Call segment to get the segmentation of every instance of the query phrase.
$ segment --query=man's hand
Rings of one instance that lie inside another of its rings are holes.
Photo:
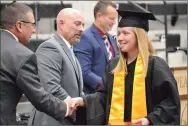
[[[67,112],[66,116],[71,116],[73,112],[77,109],[78,106],[83,107],[84,105],[84,103],[83,98],[80,97],[72,98],[69,96],[63,101],[67,104],[68,110],[67,108],[68,114]]]
[[[83,99],[84,98],[78,97],[70,99],[72,100],[72,104],[71,107],[79,107],[77,106],[83,107],[85,105]]]
[[[72,106],[73,102],[70,96],[68,96],[64,101],[67,105],[68,109],[67,107],[68,114],[67,112],[66,116],[71,116],[74,111],[76,110],[76,106]]]
[[[140,119],[133,121],[133,123],[131,124],[136,125],[149,125],[149,120],[146,118],[140,118]]]

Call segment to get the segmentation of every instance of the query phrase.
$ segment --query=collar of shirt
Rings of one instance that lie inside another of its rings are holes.
[[[60,36],[63,40],[69,49],[72,50],[72,47],[68,41],[62,36]]]
[[[1,29],[11,34],[16,40],[17,41],[19,42],[18,38],[11,32],[5,29]]]
[[[99,28],[95,25],[95,26],[97,30],[101,36],[102,37],[106,34]]]

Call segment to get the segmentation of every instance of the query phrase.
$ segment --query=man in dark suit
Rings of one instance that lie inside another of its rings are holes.
[[[73,44],[79,41],[84,28],[84,19],[79,12],[75,9],[69,8],[65,8],[60,11],[57,16],[57,31],[54,36],[41,44],[38,48],[36,52],[38,62],[39,74],[42,83],[44,88],[53,95],[58,98],[62,100],[69,99],[76,97],[83,96],[83,84],[82,73],[81,68],[79,62],[75,56],[72,49]],[[47,125],[52,126],[56,126],[61,125],[56,120],[49,116],[41,112],[35,110],[35,114],[31,115],[31,120],[33,120],[31,125],[36,125],[45,126]],[[67,125],[70,124],[78,124],[79,118],[76,114],[80,113],[77,110],[72,117],[65,117],[63,124]]]
[[[31,35],[35,32],[35,27],[34,29],[35,23],[34,16],[32,10],[27,6],[23,4],[17,3],[13,3],[4,8],[1,12],[1,28],[0,32],[1,40],[0,42],[1,46],[1,55],[0,78],[0,109],[0,125],[10,125],[16,124],[16,107],[23,93],[36,108],[40,111],[44,112],[49,115],[53,117],[61,123],[65,116],[71,115],[74,108],[68,107],[71,106],[71,102],[67,101],[63,101],[46,92],[40,83],[40,80],[38,75],[38,71],[36,55],[24,46],[30,39]]]
[[[105,70],[105,68],[110,60],[118,55],[118,50],[116,42],[108,32],[111,30],[116,21],[117,16],[116,5],[117,4],[110,2],[112,1],[100,1],[95,5],[94,10],[94,15],[95,21],[93,25],[89,28],[83,32],[80,42],[74,46],[74,51],[81,65],[83,74],[84,86],[84,93],[86,94],[90,93],[94,91],[98,88],[100,87],[101,80]]]

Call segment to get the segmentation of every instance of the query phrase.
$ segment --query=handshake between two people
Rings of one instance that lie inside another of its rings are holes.
[[[66,116],[71,116],[73,112],[78,108],[76,107],[83,107],[85,105],[82,97],[78,97],[72,98],[69,96],[63,101],[66,103],[68,108],[67,107],[68,114],[67,112]]]
[[[68,111],[66,115],[67,116],[71,116],[73,112],[78,108],[76,107],[84,107],[85,105],[84,101],[82,97],[76,97],[74,98],[68,97],[63,101],[67,104],[68,108],[67,111],[68,109]],[[127,122],[127,125],[149,125],[150,122],[149,121],[147,118],[141,118],[136,120],[135,120],[132,122]]]

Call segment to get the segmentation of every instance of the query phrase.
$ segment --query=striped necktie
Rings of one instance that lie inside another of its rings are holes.
[[[105,34],[103,37],[105,45],[107,52],[108,57],[109,61],[113,56],[112,55],[112,53],[110,49],[110,43],[107,36]]]

